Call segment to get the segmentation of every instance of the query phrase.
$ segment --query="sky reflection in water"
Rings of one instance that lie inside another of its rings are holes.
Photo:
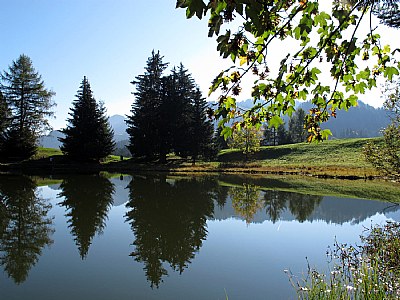
[[[249,181],[229,183],[229,178],[203,177],[169,177],[165,175],[127,176],[108,179],[100,176],[81,175],[64,177],[52,185],[36,188],[33,181],[26,177],[0,177],[0,261],[3,271],[0,281],[1,296],[6,299],[225,299],[227,294],[230,299],[294,299],[294,292],[283,270],[288,269],[299,276],[307,267],[306,256],[311,265],[327,268],[325,253],[328,246],[333,244],[335,237],[340,242],[356,242],[364,227],[383,222],[388,218],[400,220],[398,206],[382,202],[307,195],[260,188]]]

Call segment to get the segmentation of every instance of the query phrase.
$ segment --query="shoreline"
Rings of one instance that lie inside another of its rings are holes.
[[[339,169],[335,166],[328,166],[324,167],[288,165],[279,167],[266,165],[262,166],[253,166],[254,162],[242,163],[238,166],[224,167],[224,162],[200,162],[194,166],[187,162],[178,164],[174,163],[159,164],[153,163],[136,163],[129,160],[125,160],[120,162],[113,162],[104,164],[100,163],[78,163],[74,162],[68,163],[45,163],[37,161],[30,161],[18,163],[6,163],[0,164],[0,172],[10,174],[33,175],[53,175],[77,173],[97,173],[101,172],[118,173],[153,172],[162,172],[174,174],[239,174],[247,175],[251,174],[258,175],[271,175],[294,176],[333,179],[354,180],[376,180],[388,179],[378,175],[370,169],[349,167]]]

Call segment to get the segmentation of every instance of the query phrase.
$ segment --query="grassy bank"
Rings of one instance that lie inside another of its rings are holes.
[[[379,139],[366,139],[345,139],[328,141],[316,144],[310,144],[306,143],[285,145],[273,147],[262,147],[260,152],[253,155],[251,161],[246,165],[255,167],[259,170],[280,172],[300,174],[308,174],[318,176],[353,176],[362,177],[377,176],[378,174],[372,166],[364,160],[362,151],[364,146],[367,142],[372,140],[378,143]],[[236,150],[225,150],[220,153],[219,158],[223,166],[233,168],[241,166],[243,159],[243,154]]]
[[[59,172],[66,171],[104,171],[115,172],[148,171],[189,172],[250,173],[273,174],[286,174],[309,175],[319,177],[358,178],[371,178],[379,175],[372,166],[365,161],[362,154],[363,147],[367,141],[378,139],[345,139],[328,141],[316,144],[307,143],[262,147],[260,152],[255,153],[246,161],[244,155],[238,150],[223,150],[219,154],[215,162],[197,162],[195,166],[188,160],[170,156],[164,165],[157,162],[141,162],[137,160],[125,158],[122,162],[118,156],[110,156],[102,163],[74,163],[66,161],[59,150],[44,148],[40,148],[37,154],[30,160],[19,163],[2,164],[2,171],[25,170],[42,170]]]

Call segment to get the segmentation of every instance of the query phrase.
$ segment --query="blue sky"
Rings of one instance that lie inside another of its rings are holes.
[[[55,110],[56,118],[50,122],[57,129],[64,126],[70,106],[84,76],[88,77],[96,99],[104,101],[110,115],[117,114],[128,114],[134,98],[131,94],[134,87],[130,83],[136,76],[143,73],[145,64],[153,49],[159,50],[164,57],[165,62],[169,62],[171,67],[181,62],[187,67],[205,94],[214,76],[221,70],[215,41],[207,37],[207,22],[196,19],[186,20],[184,10],[175,8],[175,0],[163,0],[149,1],[127,0],[13,0],[3,2],[0,12],[1,39],[0,56],[0,71],[5,70],[22,52],[31,58],[36,69],[42,76],[47,87],[56,92],[54,100],[57,104]]]
[[[131,93],[134,87],[130,83],[136,76],[143,73],[145,64],[153,49],[160,50],[165,62],[169,62],[171,67],[182,62],[192,75],[206,96],[212,79],[230,63],[219,58],[215,40],[207,37],[207,20],[199,20],[195,18],[187,20],[183,9],[175,9],[176,0],[155,0],[151,1],[137,0],[12,0],[3,1],[0,12],[1,43],[0,50],[0,71],[4,70],[21,54],[27,54],[32,60],[35,68],[42,76],[47,87],[56,92],[54,100],[57,104],[55,111],[56,119],[52,119],[51,123],[56,130],[65,126],[69,109],[84,76],[88,77],[96,99],[104,102],[109,115],[119,114],[123,115],[128,114],[134,98]],[[376,92],[367,102],[375,106],[380,104],[379,96]],[[244,89],[243,98],[249,98],[250,93]]]

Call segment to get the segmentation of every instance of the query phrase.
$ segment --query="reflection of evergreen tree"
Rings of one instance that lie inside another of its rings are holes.
[[[136,237],[134,244],[136,250],[131,254],[136,261],[144,263],[146,276],[152,287],[159,286],[163,275],[167,275],[167,271],[163,266],[164,262],[168,263],[174,271],[182,272],[187,267],[201,246],[207,235],[206,220],[213,212],[213,202],[210,196],[210,191],[207,180],[198,181],[194,179],[188,180],[177,180],[172,182],[162,177],[134,177],[129,185],[130,191],[130,200],[127,206],[130,210],[126,216],[127,220],[131,225]]]
[[[105,222],[107,217],[107,214],[112,205],[112,196],[114,192],[114,187],[110,180],[104,177],[97,175],[79,175],[69,177],[64,179],[60,187],[62,190],[58,196],[65,199],[59,205],[65,206],[68,211],[66,216],[69,218],[68,223],[82,259],[86,257],[95,234],[101,234],[106,226]]]
[[[281,214],[286,208],[289,209],[293,216],[300,222],[304,222],[313,212],[319,205],[322,199],[322,196],[307,195],[303,194],[293,193],[278,191],[266,191],[264,195],[266,211],[270,218],[274,224],[279,219]]]
[[[289,200],[288,206],[291,212],[299,222],[304,222],[313,212],[319,205],[323,197],[319,196],[309,195],[303,194],[291,193]]]
[[[272,190],[270,191],[266,191],[264,195],[265,206],[267,215],[269,215],[270,219],[274,223],[280,219],[280,216],[282,212],[286,209],[287,199],[288,199],[287,194],[282,192]]]
[[[6,205],[6,201],[7,197],[0,191],[0,239],[3,232],[4,232],[8,223],[7,209]],[[1,177],[0,179],[0,186],[1,184]]]
[[[249,184],[244,183],[243,187],[232,187],[229,192],[232,199],[232,205],[236,212],[240,215],[245,218],[247,224],[253,220],[254,216],[263,206],[262,200],[260,198],[260,192],[259,187]]]
[[[219,208],[222,209],[225,205],[226,204],[229,192],[229,188],[224,186],[219,185],[217,181],[214,181],[215,186],[214,187],[212,191],[212,195],[211,196],[213,200],[215,200]]]
[[[53,233],[52,224],[52,219],[47,217],[48,212],[51,207],[37,192],[35,183],[29,178],[20,176],[10,177],[10,176],[5,179],[0,179],[0,216],[3,230],[0,233],[0,249],[1,253],[0,262],[9,276],[18,284],[25,281],[32,266],[34,266],[38,260],[44,247],[53,243],[49,236]]]

